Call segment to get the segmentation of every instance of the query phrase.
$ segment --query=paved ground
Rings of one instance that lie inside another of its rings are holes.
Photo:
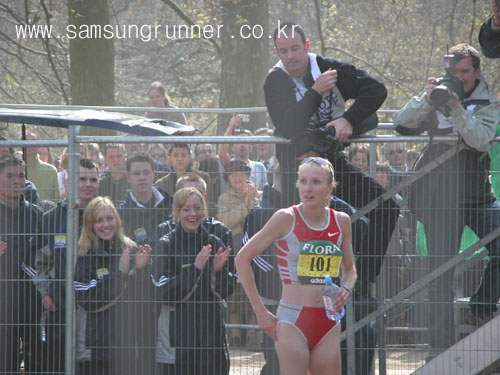
[[[410,374],[425,363],[425,357],[427,353],[424,351],[416,351],[413,349],[406,351],[387,351],[387,375],[405,375]],[[243,349],[230,349],[231,365],[230,375],[259,375],[263,362],[263,358],[262,353]],[[375,375],[379,375],[379,367],[378,358],[376,354]]]

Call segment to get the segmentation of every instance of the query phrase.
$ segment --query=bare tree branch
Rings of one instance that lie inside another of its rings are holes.
[[[47,53],[47,58],[51,69],[54,74],[57,81],[59,85],[60,90],[66,104],[71,104],[65,89],[64,84],[54,63],[52,56],[51,48],[50,43],[48,38],[43,38],[43,42],[45,46]],[[40,3],[44,11],[45,16],[47,25],[51,25],[51,19],[50,21],[51,16],[49,11],[46,5],[45,0],[40,0]]]
[[[176,14],[180,16],[187,24],[191,25],[195,25],[196,23],[193,19],[186,14],[174,1],[168,0],[160,0],[164,3],[172,8]],[[213,39],[208,39],[208,43],[209,42],[214,46],[217,51],[219,55],[222,55],[222,47]]]
[[[321,50],[321,54],[324,55],[325,53],[325,45],[321,24],[321,16],[319,0],[314,1],[316,13],[316,18],[317,22],[316,23],[318,31],[318,35],[320,42]]]
[[[451,40],[453,45],[456,44],[454,40],[453,21],[454,23],[457,4],[458,0],[455,0],[452,8],[451,13],[449,17],[449,34],[450,40]]]
[[[5,41],[13,44],[19,48],[36,55],[46,56],[46,52],[35,50],[31,48],[27,47],[13,39],[2,31],[0,31],[0,39],[6,40]]]
[[[364,59],[345,50],[337,47],[325,47],[325,55],[327,50],[331,50],[335,51],[340,52],[358,61],[362,62],[378,73],[380,77],[382,77],[385,79],[394,83],[396,83],[397,82],[393,79],[384,74],[382,71],[377,68],[377,66],[372,64],[365,59]]]
[[[470,30],[469,39],[469,44],[472,44],[472,40],[475,27],[475,24],[477,12],[477,0],[472,0],[473,13],[472,16],[472,22]]]

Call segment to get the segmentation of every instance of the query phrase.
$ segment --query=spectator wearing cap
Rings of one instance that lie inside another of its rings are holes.
[[[267,182],[267,171],[265,167],[262,163],[248,159],[253,148],[252,144],[244,143],[231,144],[231,149],[234,154],[234,158],[244,162],[250,169],[251,174],[249,180],[261,191]],[[235,114],[233,114],[228,127],[224,135],[229,136],[233,135],[251,137],[252,133],[248,130],[239,128],[237,132],[235,129],[240,127],[241,119]],[[226,143],[220,145],[218,154],[221,162],[226,169],[229,161],[228,149],[229,145]]]

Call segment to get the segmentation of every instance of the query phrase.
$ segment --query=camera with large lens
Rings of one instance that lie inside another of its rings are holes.
[[[451,97],[451,93],[455,92],[461,102],[464,95],[463,82],[458,78],[453,76],[453,74],[455,63],[454,55],[444,55],[444,62],[446,73],[442,78],[438,79],[437,85],[431,92],[429,97],[432,104],[438,109],[448,111],[446,106]]]
[[[334,158],[339,148],[338,140],[337,140],[335,127],[326,127],[326,124],[331,121],[327,121],[321,122],[311,121],[308,126],[306,132],[306,137],[310,146],[309,149],[318,153],[322,157],[330,159]]]

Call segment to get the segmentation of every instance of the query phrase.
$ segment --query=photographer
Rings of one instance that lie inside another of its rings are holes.
[[[431,271],[458,254],[462,230],[466,224],[482,238],[500,225],[500,207],[488,180],[490,160],[488,152],[500,118],[500,108],[498,100],[490,94],[486,83],[481,75],[480,58],[477,50],[467,44],[460,44],[451,48],[449,52],[453,57],[447,75],[455,78],[443,81],[444,87],[448,87],[448,100],[444,107],[433,102],[434,92],[443,90],[443,86],[436,89],[439,80],[430,77],[421,97],[414,97],[396,114],[394,122],[397,131],[404,135],[414,135],[427,131],[432,135],[442,135],[457,134],[466,147],[441,164],[416,182],[410,189],[409,204],[425,227]],[[449,271],[433,282],[429,288],[430,309],[429,320],[429,338],[433,356],[452,345],[455,340],[453,314],[453,271]],[[471,298],[471,313],[482,320],[489,319],[496,310],[495,304],[499,301],[499,268],[500,243],[498,238],[487,245],[490,260],[484,272],[480,286]],[[448,150],[457,147],[456,143],[439,143],[432,141],[425,147],[415,166],[415,171],[420,169]],[[463,100],[455,92],[463,92]],[[460,79],[461,87],[456,82]]]
[[[334,166],[336,185],[335,195],[359,209],[383,193],[384,189],[371,178],[347,161],[344,155],[338,150],[343,142],[376,127],[377,123],[375,112],[385,100],[387,92],[383,84],[352,65],[336,60],[309,53],[309,43],[301,27],[293,23],[286,23],[274,32],[275,51],[280,59],[266,77],[264,85],[265,99],[269,114],[276,129],[274,134],[293,140],[289,145],[277,145],[276,152],[282,173],[283,201],[282,208],[299,202],[295,184],[297,166],[305,156],[321,156],[329,159]],[[366,241],[358,254],[356,267],[359,278],[355,290],[368,298],[368,282],[374,282],[379,270],[398,215],[398,208],[394,201],[388,200],[367,215],[370,223]],[[350,99],[354,99],[352,105],[346,109],[345,102]]]
[[[486,57],[493,58],[500,58],[500,0],[493,0],[492,3],[493,16],[486,22],[482,25],[480,30],[479,37],[479,42],[481,46],[481,50]]]

